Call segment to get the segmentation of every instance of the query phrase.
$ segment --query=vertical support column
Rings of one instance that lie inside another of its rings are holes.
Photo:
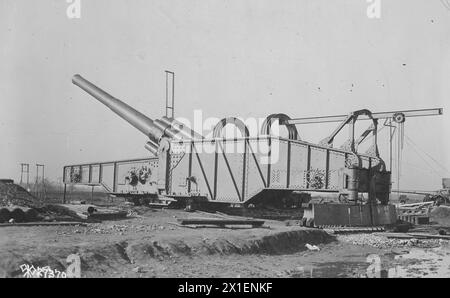
[[[64,183],[64,187],[63,198],[63,204],[67,203],[66,202],[66,193],[67,185],[68,184]]]
[[[89,165],[89,173],[88,177],[89,175],[88,182],[88,183],[92,183],[92,165]]]
[[[174,118],[174,104],[175,76],[174,72],[169,71],[165,71],[166,73],[166,117],[170,118]],[[171,78],[172,85],[170,88],[169,86],[170,76]],[[170,92],[171,96],[168,96]]]
[[[325,184],[325,189],[328,189],[329,183],[329,171],[330,155],[330,150],[326,149],[326,157],[325,174],[325,181],[324,186]]]
[[[271,144],[272,138],[269,136],[267,140],[268,144],[268,154],[267,161],[268,159],[267,172],[267,186],[265,187],[269,188],[271,184],[271,159],[272,149]]]
[[[63,171],[62,182],[64,184],[63,191],[63,196],[62,203],[65,204],[66,202],[66,189],[67,185],[66,180],[66,168],[68,167],[63,167]]]
[[[167,195],[170,191],[170,180],[169,182],[170,174],[170,141],[164,137],[160,142],[160,146],[158,150],[158,169],[157,186],[159,191]]]
[[[188,172],[188,192],[190,195],[191,191],[191,186],[192,168],[193,150],[194,150],[193,146],[194,146],[192,141],[191,140],[190,145],[189,159]]]
[[[30,171],[29,168],[29,164],[27,164],[26,168],[27,166],[27,191],[30,187],[29,186],[29,175]]]
[[[389,120],[389,169],[392,174],[392,165],[393,159],[392,155],[393,149],[392,141],[393,133],[392,122],[393,121]]]
[[[287,156],[287,172],[286,187],[289,188],[290,186],[290,180],[291,162],[291,141],[288,141]]]
[[[221,141],[219,140],[218,139],[215,143],[214,162],[214,177],[213,184],[214,182],[213,189],[213,196],[212,200],[216,200],[217,196],[217,191],[218,167],[218,146],[217,142]]]
[[[243,163],[243,173],[242,184],[241,201],[245,201],[245,192],[247,167],[247,139],[244,139],[244,144]]]
[[[103,184],[103,164],[99,164],[99,182],[102,186]]]
[[[377,135],[378,129],[378,121],[379,120],[375,119],[374,120],[373,127],[374,125],[373,132],[373,143],[374,149],[376,150],[376,154],[378,157],[378,133]]]
[[[117,164],[118,163],[114,162],[113,167],[113,187],[112,192],[114,193],[116,192],[117,178]]]
[[[307,148],[307,155],[306,176],[306,188],[308,189],[310,187],[310,183],[311,159],[311,146],[308,145]]]
[[[355,119],[354,117],[350,120],[349,125],[349,137],[351,144],[350,142],[350,147],[352,152],[355,152]]]
[[[358,177],[359,172],[357,167],[353,166],[352,166],[347,170],[348,180],[348,192],[349,200],[353,200],[357,205],[358,196],[359,182],[359,175]]]

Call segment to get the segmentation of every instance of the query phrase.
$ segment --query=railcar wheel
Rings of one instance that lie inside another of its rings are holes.
[[[31,222],[36,221],[38,220],[39,214],[37,210],[35,209],[30,209],[25,212],[25,218],[27,222]]]
[[[11,214],[9,210],[5,208],[1,208],[3,209],[0,209],[0,223],[8,222],[11,217]]]
[[[24,222],[26,217],[25,213],[22,209],[16,208],[11,213],[11,218],[13,218],[15,222],[20,223],[20,222]]]

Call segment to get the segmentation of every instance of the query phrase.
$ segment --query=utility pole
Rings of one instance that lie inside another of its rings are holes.
[[[171,71],[165,71],[166,75],[166,117],[170,118],[174,118],[174,102],[175,82],[175,73]]]
[[[21,163],[21,170],[20,185],[23,186],[24,186],[24,176],[26,173],[26,190],[28,191],[30,190],[29,185],[29,164],[27,163]]]

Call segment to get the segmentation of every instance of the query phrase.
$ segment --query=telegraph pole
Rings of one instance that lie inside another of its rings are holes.
[[[26,173],[26,188],[28,192],[29,190],[29,164],[27,163],[21,163],[21,170],[20,185],[23,186],[24,186],[24,176]]]
[[[165,71],[166,75],[166,117],[170,118],[174,118],[174,102],[175,82],[175,73],[171,71]]]

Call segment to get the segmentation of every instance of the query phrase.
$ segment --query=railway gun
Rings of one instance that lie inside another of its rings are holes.
[[[145,147],[149,152],[150,157],[139,159],[69,165],[63,168],[63,181],[65,185],[74,184],[101,186],[111,195],[127,198],[137,203],[160,202],[178,202],[214,205],[221,204],[244,207],[281,200],[293,192],[308,192],[333,194],[340,200],[337,204],[312,204],[305,210],[303,224],[310,226],[335,225],[368,226],[390,224],[396,221],[395,207],[388,202],[391,189],[391,173],[379,153],[377,140],[378,120],[386,118],[398,123],[404,122],[405,117],[436,115],[442,114],[442,109],[433,109],[372,113],[366,109],[355,111],[347,115],[327,117],[315,117],[292,119],[288,115],[279,113],[270,115],[266,118],[258,136],[250,136],[248,128],[242,120],[234,117],[224,118],[214,127],[212,137],[206,138],[172,117],[166,116],[153,120],[93,84],[79,75],[74,75],[72,82],[118,115],[147,137]],[[297,130],[297,124],[339,122],[338,127],[317,145],[301,139]],[[287,128],[288,137],[273,136],[270,129],[276,121]],[[347,141],[340,147],[334,147],[334,140],[347,126],[349,130]],[[359,137],[355,133],[355,125],[358,121],[368,121],[369,126]],[[239,129],[241,137],[226,138],[225,129],[229,125]],[[359,152],[359,145],[370,136],[372,142],[367,152]],[[361,201],[361,193],[367,199]]]

